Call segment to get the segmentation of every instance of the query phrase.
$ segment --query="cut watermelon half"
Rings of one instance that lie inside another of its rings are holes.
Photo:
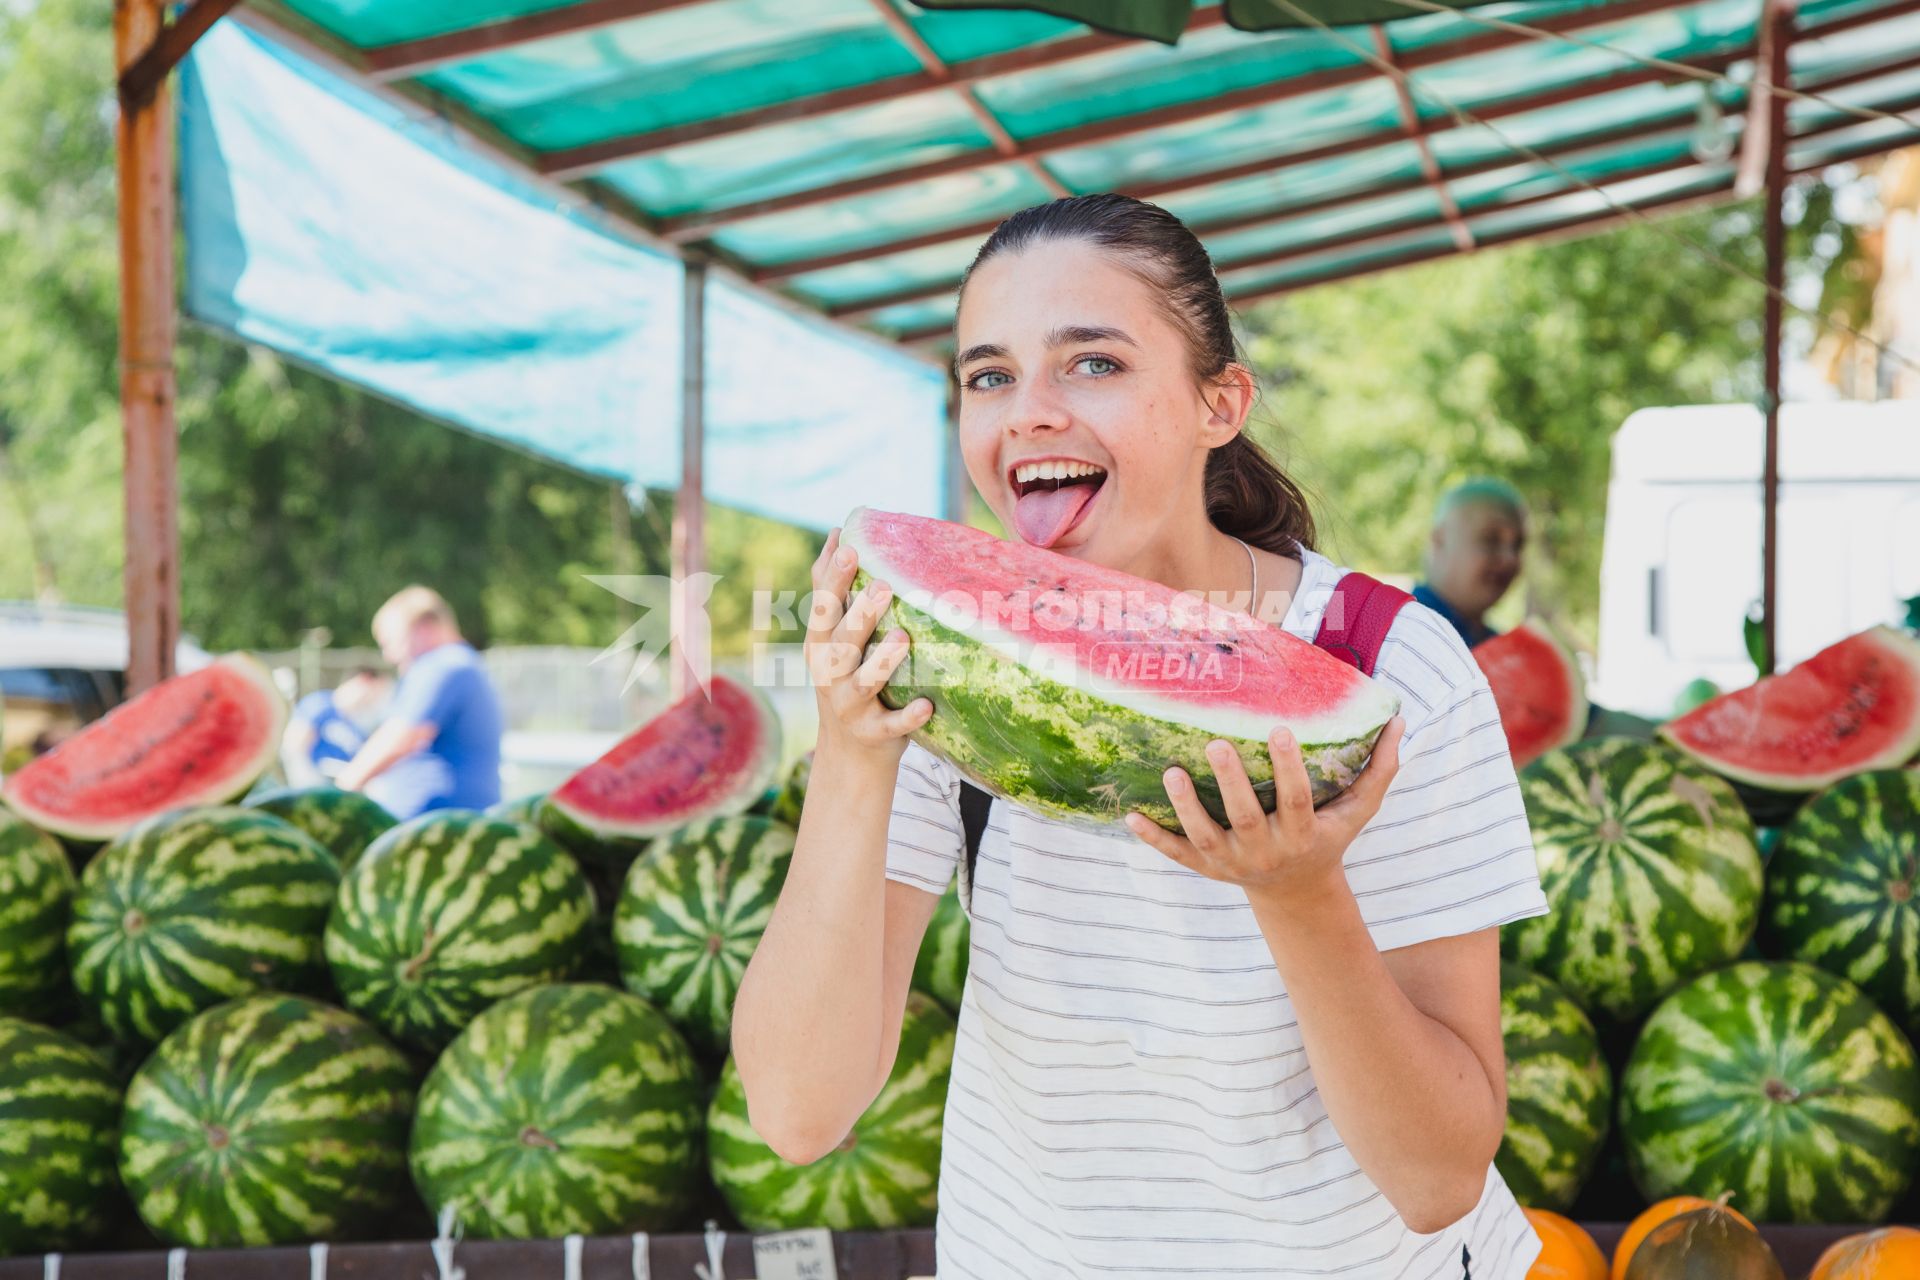
[[[779,763],[781,735],[777,714],[760,693],[728,677],[715,674],[706,693],[696,689],[652,718],[548,795],[546,808],[598,840],[645,840],[699,819],[742,813],[767,790]]]
[[[72,841],[108,841],[155,814],[181,807],[222,803],[244,794],[276,759],[289,711],[265,667],[249,656],[232,653],[198,671],[168,679],[132,699],[10,776],[0,790],[0,799],[29,823]]]
[[[895,708],[927,696],[936,710],[914,739],[993,794],[1068,823],[1094,828],[1113,825],[1135,810],[1171,829],[1180,821],[1167,796],[1163,773],[1178,764],[1194,779],[1201,805],[1224,821],[1224,803],[1205,747],[1216,737],[1234,744],[1257,795],[1270,810],[1275,802],[1268,734],[1284,725],[1298,742],[1317,804],[1335,797],[1355,780],[1398,703],[1391,691],[1330,654],[1266,621],[1119,571],[936,519],[859,509],[849,516],[841,538],[859,557],[856,591],[871,577],[887,581],[894,593],[875,638],[896,626],[908,633],[912,649],[879,696]]]
[[[1764,678],[1748,688],[1717,697],[1662,727],[1661,736],[1720,775],[1768,791],[1805,794],[1817,791],[1861,771],[1900,767],[1920,751],[1920,640],[1891,627],[1877,626],[1830,646],[1785,673]]]
[[[1493,692],[1516,770],[1549,751],[1570,745],[1581,738],[1589,713],[1582,675],[1573,655],[1544,624],[1529,620],[1509,632],[1484,641],[1471,650]]]

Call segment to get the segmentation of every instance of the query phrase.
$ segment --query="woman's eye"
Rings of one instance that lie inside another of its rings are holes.
[[[969,390],[986,390],[1002,385],[1009,380],[1008,375],[1001,371],[993,370],[986,370],[973,375],[964,383]]]
[[[1076,362],[1078,366],[1094,376],[1103,376],[1117,371],[1118,367],[1115,362],[1105,356],[1086,356]]]

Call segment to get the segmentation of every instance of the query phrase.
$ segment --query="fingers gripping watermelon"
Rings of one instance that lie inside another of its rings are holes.
[[[1317,804],[1350,786],[1399,703],[1385,687],[1279,628],[1142,579],[943,521],[860,509],[850,515],[841,538],[859,554],[855,590],[878,577],[895,593],[875,634],[900,627],[913,647],[880,696],[891,707],[930,697],[936,712],[914,737],[988,791],[1063,821],[1092,828],[1111,825],[1135,809],[1172,830],[1180,827],[1161,780],[1168,765],[1180,764],[1193,776],[1203,806],[1223,823],[1226,814],[1204,747],[1218,737],[1234,743],[1264,805],[1274,805],[1268,734],[1287,726],[1300,744]]]

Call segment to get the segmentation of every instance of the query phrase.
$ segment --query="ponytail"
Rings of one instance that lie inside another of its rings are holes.
[[[1210,520],[1218,529],[1258,548],[1291,557],[1314,548],[1317,535],[1308,502],[1297,484],[1275,464],[1262,448],[1242,433],[1212,451],[1205,466],[1204,499]]]

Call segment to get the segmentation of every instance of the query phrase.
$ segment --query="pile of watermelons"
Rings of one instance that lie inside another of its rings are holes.
[[[1546,752],[1520,774],[1550,915],[1504,929],[1503,1010],[1511,1104],[1499,1168],[1525,1204],[1590,1220],[1625,1220],[1672,1196],[1722,1197],[1753,1222],[1846,1224],[1920,1220],[1920,1069],[1913,1046],[1920,1018],[1920,770],[1910,766],[1920,740],[1920,643],[1878,628],[1837,645],[1792,671],[1707,703],[1663,728],[1655,741],[1600,737]],[[1769,743],[1778,755],[1762,770],[1755,744]]]
[[[400,824],[365,797],[330,789],[245,794],[277,740],[285,712],[254,663],[236,657],[162,685],[6,781],[0,823],[0,1255],[155,1244],[213,1247],[458,1232],[473,1237],[530,1237],[726,1226],[876,1228],[931,1224],[954,1015],[925,993],[911,998],[897,1070],[844,1149],[802,1169],[786,1165],[755,1137],[726,1055],[732,997],[784,880],[806,778],[805,761],[773,788],[779,728],[763,698],[726,678],[656,717],[555,792],[484,812],[443,811]],[[920,983],[952,1005],[965,970],[965,915],[948,908],[929,931]]]

